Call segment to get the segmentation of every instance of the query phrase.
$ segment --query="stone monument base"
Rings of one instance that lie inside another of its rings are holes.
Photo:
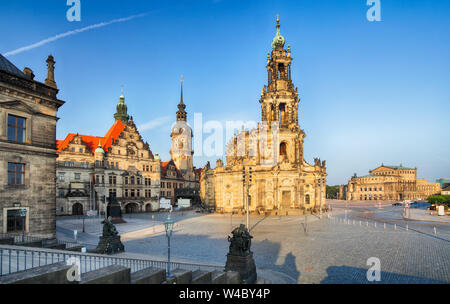
[[[113,224],[117,224],[126,223],[126,221],[121,217],[113,217],[111,221]]]
[[[122,252],[124,252],[124,246],[120,240],[120,236],[106,237],[100,236],[100,239],[97,247],[94,251],[94,252],[104,254],[112,254]]]
[[[225,271],[235,271],[239,272],[243,284],[254,284],[257,279],[256,266],[253,257],[253,253],[248,254],[250,255],[244,256],[239,256],[235,255],[227,254],[227,259],[225,267]]]

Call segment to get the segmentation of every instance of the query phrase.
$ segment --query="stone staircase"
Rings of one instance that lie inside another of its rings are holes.
[[[180,269],[176,269],[172,271],[172,277],[166,278],[166,270],[152,267],[143,269],[136,272],[132,273],[130,268],[119,265],[112,265],[81,274],[81,281],[69,281],[67,275],[72,266],[66,264],[66,262],[59,262],[52,264],[42,266],[0,277],[0,284],[241,284],[240,273],[231,271],[226,272],[217,270],[213,271],[198,270],[192,271]]]

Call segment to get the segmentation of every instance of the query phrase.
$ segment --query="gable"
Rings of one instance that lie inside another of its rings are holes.
[[[35,109],[24,102],[22,101],[17,100],[13,100],[11,101],[6,101],[0,102],[0,107],[10,109],[18,110],[32,115],[37,114],[41,113],[40,112],[35,110]]]

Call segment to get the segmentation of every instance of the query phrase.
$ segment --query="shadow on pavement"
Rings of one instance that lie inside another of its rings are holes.
[[[327,268],[327,272],[328,276],[323,280],[322,279],[321,284],[446,284],[446,282],[432,279],[412,276],[381,271],[381,281],[374,281],[372,282],[368,281],[366,276],[368,269],[352,267],[350,266],[331,266]]]

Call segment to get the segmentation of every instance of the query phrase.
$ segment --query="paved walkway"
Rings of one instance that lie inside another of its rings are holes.
[[[333,209],[333,218],[313,216],[250,216],[251,233],[254,237],[252,241],[252,248],[258,270],[265,274],[260,276],[270,282],[299,283],[369,283],[365,277],[368,269],[367,260],[371,257],[377,257],[381,260],[382,283],[450,283],[450,230],[448,225],[437,226],[437,233],[433,234],[433,225],[428,225],[413,221],[406,221],[401,218],[401,207],[392,207],[389,202],[380,208],[372,205],[343,208],[338,212],[337,208]],[[172,214],[179,226],[171,238],[171,253],[174,260],[225,265],[229,244],[227,238],[233,228],[245,222],[245,216],[232,215],[183,213],[185,214]],[[150,233],[149,227],[134,232],[131,238],[124,242],[126,254],[145,255],[149,258],[167,260],[167,239],[164,233]],[[151,214],[143,214],[135,219],[151,221]],[[168,214],[164,214],[156,221],[165,219]],[[405,223],[409,223],[408,231]]]
[[[431,222],[449,223],[450,225],[450,216],[448,215],[438,216],[436,211],[432,211],[421,209],[416,209],[412,208],[407,212],[407,216],[404,218],[406,219],[418,221]]]

